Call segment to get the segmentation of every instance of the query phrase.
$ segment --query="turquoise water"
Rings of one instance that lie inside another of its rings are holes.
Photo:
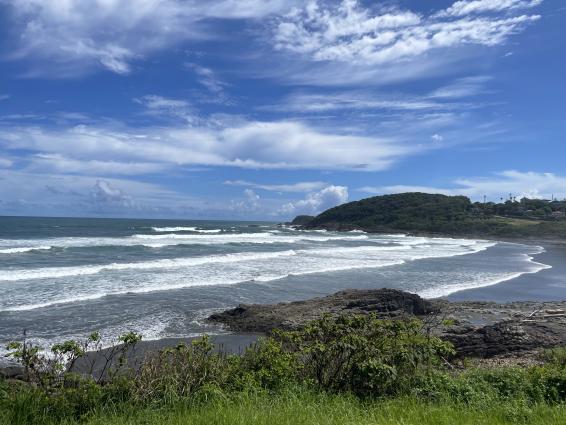
[[[244,303],[259,303],[297,300],[331,293],[341,289],[394,287],[418,293],[427,297],[443,296],[466,289],[491,285],[549,267],[535,261],[532,256],[541,252],[543,248],[490,241],[415,237],[400,235],[374,235],[357,232],[302,231],[269,223],[163,220],[41,218],[0,218],[0,343],[19,338],[25,328],[33,341],[45,345],[62,340],[84,336],[98,329],[108,343],[121,333],[131,330],[142,333],[146,339],[189,336],[204,332],[221,333],[222,329],[207,324],[204,319],[213,312]]]

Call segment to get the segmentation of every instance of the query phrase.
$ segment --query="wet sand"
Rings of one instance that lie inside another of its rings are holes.
[[[451,301],[490,301],[501,303],[520,301],[557,301],[566,300],[566,244],[527,241],[525,244],[544,246],[546,252],[534,256],[534,261],[552,266],[552,268],[542,270],[533,274],[525,274],[517,278],[491,286],[461,291],[450,295],[446,298]]]

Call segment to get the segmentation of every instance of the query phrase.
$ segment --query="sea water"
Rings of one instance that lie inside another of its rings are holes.
[[[541,247],[484,240],[414,237],[398,234],[383,235],[348,232],[305,231],[270,223],[254,222],[53,218],[26,218],[2,217],[0,224],[0,345],[21,338],[24,328],[30,340],[44,346],[71,338],[81,338],[98,329],[108,345],[124,332],[137,331],[146,339],[193,336],[202,333],[221,333],[226,331],[205,321],[210,313],[245,303],[267,303],[305,299],[332,293],[347,288],[396,288],[417,293],[424,297],[440,297],[462,290],[492,285],[549,267],[536,261],[533,256],[544,251]]]

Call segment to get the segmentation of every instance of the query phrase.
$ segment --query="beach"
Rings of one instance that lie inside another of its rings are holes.
[[[553,301],[566,299],[566,245],[561,243],[542,241],[534,242],[529,240],[522,243],[544,246],[545,251],[535,256],[535,261],[551,266],[551,268],[545,268],[533,274],[525,274],[513,279],[491,286],[457,292],[448,296],[447,299],[453,301],[492,301],[500,303],[518,301]]]

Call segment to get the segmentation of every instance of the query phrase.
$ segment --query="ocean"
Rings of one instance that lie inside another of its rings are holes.
[[[66,218],[30,218],[0,217],[0,345],[21,339],[24,329],[30,341],[43,346],[73,338],[82,338],[96,330],[100,331],[106,344],[111,344],[122,332],[133,331],[141,333],[146,340],[173,337],[188,337],[204,333],[219,334],[227,331],[206,322],[205,318],[213,312],[236,306],[241,303],[269,303],[304,299],[329,294],[345,288],[396,288],[417,293],[424,297],[441,297],[468,289],[489,286],[551,267],[536,261],[536,256],[545,250],[541,247],[484,240],[414,237],[399,234],[381,235],[350,232],[303,231],[273,223],[255,222]]]

